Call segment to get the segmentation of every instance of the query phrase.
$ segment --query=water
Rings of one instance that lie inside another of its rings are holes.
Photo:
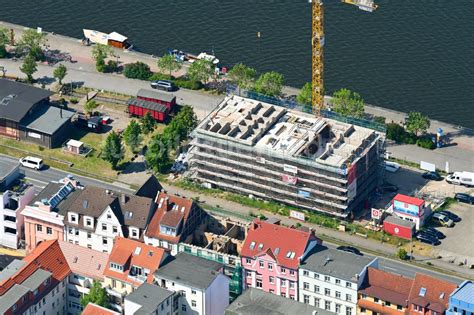
[[[336,89],[346,87],[360,93],[368,103],[403,111],[418,110],[436,119],[474,128],[474,38],[472,34],[474,27],[474,0],[379,0],[380,9],[374,13],[368,13],[336,0],[325,0],[326,13],[325,80],[326,93],[330,94]],[[144,1],[104,0],[58,1],[0,0],[0,20],[34,27],[41,26],[45,30],[76,37],[82,37],[82,28],[88,28],[108,32],[115,31],[127,35],[134,44],[147,53],[161,55],[170,47],[196,53],[213,49],[220,60],[228,64],[242,62],[255,68],[260,72],[274,70],[284,74],[288,85],[299,87],[311,79],[311,10],[307,0],[203,0],[199,1],[169,0]]]

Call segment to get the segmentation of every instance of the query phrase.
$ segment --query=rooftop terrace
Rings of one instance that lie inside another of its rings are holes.
[[[284,108],[255,100],[234,96],[229,96],[199,125],[197,131],[223,139],[254,147],[259,151],[263,151],[267,153],[279,153],[283,155],[312,160],[319,163],[337,167],[341,167],[355,160],[365,148],[375,142],[378,134],[373,130],[321,117],[316,117],[300,112],[288,110]]]

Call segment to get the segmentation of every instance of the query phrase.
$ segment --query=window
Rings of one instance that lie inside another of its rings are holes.
[[[107,245],[108,243],[107,238],[105,237],[103,237],[103,241],[102,239],[103,245]]]
[[[362,313],[366,313],[366,309],[364,308],[360,308],[360,312]]]
[[[50,235],[52,234],[52,228],[51,227],[47,227],[47,234]]]
[[[397,305],[397,310],[401,310],[404,308],[400,305]]]
[[[40,232],[42,232],[42,225],[38,224],[36,226],[36,230]]]
[[[320,291],[320,287],[318,285],[314,285],[314,291],[315,293],[319,293]]]
[[[68,229],[68,233],[70,234],[74,234],[74,230],[70,227]]]
[[[351,288],[352,287],[352,283],[348,282],[346,282],[346,286],[347,288]]]
[[[247,264],[251,264],[251,259],[247,258],[246,257],[246,262]]]
[[[256,279],[256,287],[258,288],[262,288],[262,280],[260,279]]]
[[[92,245],[91,244],[87,244],[87,248],[90,249],[92,249]]]
[[[285,279],[281,279],[281,286],[284,287],[286,286],[286,280]]]
[[[314,298],[314,302],[315,306],[319,308],[320,306],[320,299],[318,298]]]
[[[294,288],[295,286],[295,282],[291,281],[289,281],[289,286],[290,288]]]
[[[12,309],[14,313],[17,309],[17,305],[15,303],[12,308]]]
[[[86,221],[86,226],[92,226],[92,220],[89,218],[87,218]]]
[[[325,301],[325,310],[330,310],[331,306],[331,302],[329,301]]]
[[[342,298],[341,297],[341,292],[337,291],[335,291],[335,297],[338,299]]]
[[[284,274],[286,273],[286,268],[281,267],[281,273]]]
[[[264,268],[264,262],[263,261],[259,261],[259,266],[260,268]]]
[[[329,288],[325,288],[325,294],[326,296],[330,296],[331,294],[331,292]]]
[[[34,296],[37,296],[39,292],[37,288],[34,292]]]
[[[107,225],[106,224],[102,224],[102,231],[106,231],[107,229]]]
[[[386,307],[387,306],[391,306],[391,302],[385,302]]]
[[[303,300],[305,301],[302,301],[306,304],[309,304],[309,296],[307,295],[303,295]]]
[[[136,229],[132,229],[131,231],[132,237],[137,238],[138,238],[138,230]]]
[[[346,305],[346,315],[352,315],[352,307],[347,307]]]
[[[306,270],[304,270],[303,273],[304,276],[308,276],[309,274],[310,273]]]
[[[111,215],[109,211],[107,214],[107,219],[111,219]]]
[[[352,300],[352,296],[350,294],[346,294],[346,301],[351,302]]]
[[[315,273],[314,272],[314,277],[315,279],[319,279],[319,274]]]
[[[325,276],[324,279],[324,281],[329,282],[330,282],[330,277],[329,276]]]
[[[182,304],[182,311],[186,312],[186,308],[187,309],[185,304]]]
[[[196,290],[191,290],[191,294],[194,295],[196,295]]]
[[[374,301],[375,303],[379,303],[379,298],[376,298],[375,296]]]
[[[368,298],[367,297],[367,295],[365,294],[361,294],[361,298],[364,299]]]
[[[73,214],[71,214],[71,222],[73,223],[77,223],[77,216]]]
[[[273,270],[273,264],[272,263],[268,263],[268,270]]]
[[[87,232],[87,239],[91,239],[91,233],[89,232]]]
[[[114,234],[118,233],[118,230],[116,226],[114,226],[112,227],[113,231]]]
[[[309,290],[309,283],[305,282],[304,281],[303,286],[305,290]]]
[[[338,285],[340,285],[341,284],[341,280],[339,279],[335,279],[335,283]]]
[[[191,303],[192,307],[196,307],[197,304],[195,300],[192,300]]]
[[[335,311],[338,315],[341,311],[341,304],[337,304],[336,302],[335,307]]]
[[[273,276],[269,276],[269,282],[270,284],[274,284],[275,280],[274,282],[274,277]]]

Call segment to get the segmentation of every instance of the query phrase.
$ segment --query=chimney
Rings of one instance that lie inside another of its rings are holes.
[[[60,118],[63,118],[62,112],[62,108],[60,108]]]
[[[120,200],[122,204],[125,204],[126,202],[126,197],[125,193],[122,193],[120,197]]]

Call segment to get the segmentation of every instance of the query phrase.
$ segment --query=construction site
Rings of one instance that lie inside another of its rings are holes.
[[[234,96],[227,96],[218,107],[203,120],[193,132],[193,141],[189,153],[190,169],[189,176],[209,187],[215,187],[257,198],[272,200],[304,209],[326,213],[335,216],[346,218],[363,208],[370,194],[381,181],[383,172],[383,154],[385,137],[383,133],[367,128],[326,118],[311,115],[251,99]]]

